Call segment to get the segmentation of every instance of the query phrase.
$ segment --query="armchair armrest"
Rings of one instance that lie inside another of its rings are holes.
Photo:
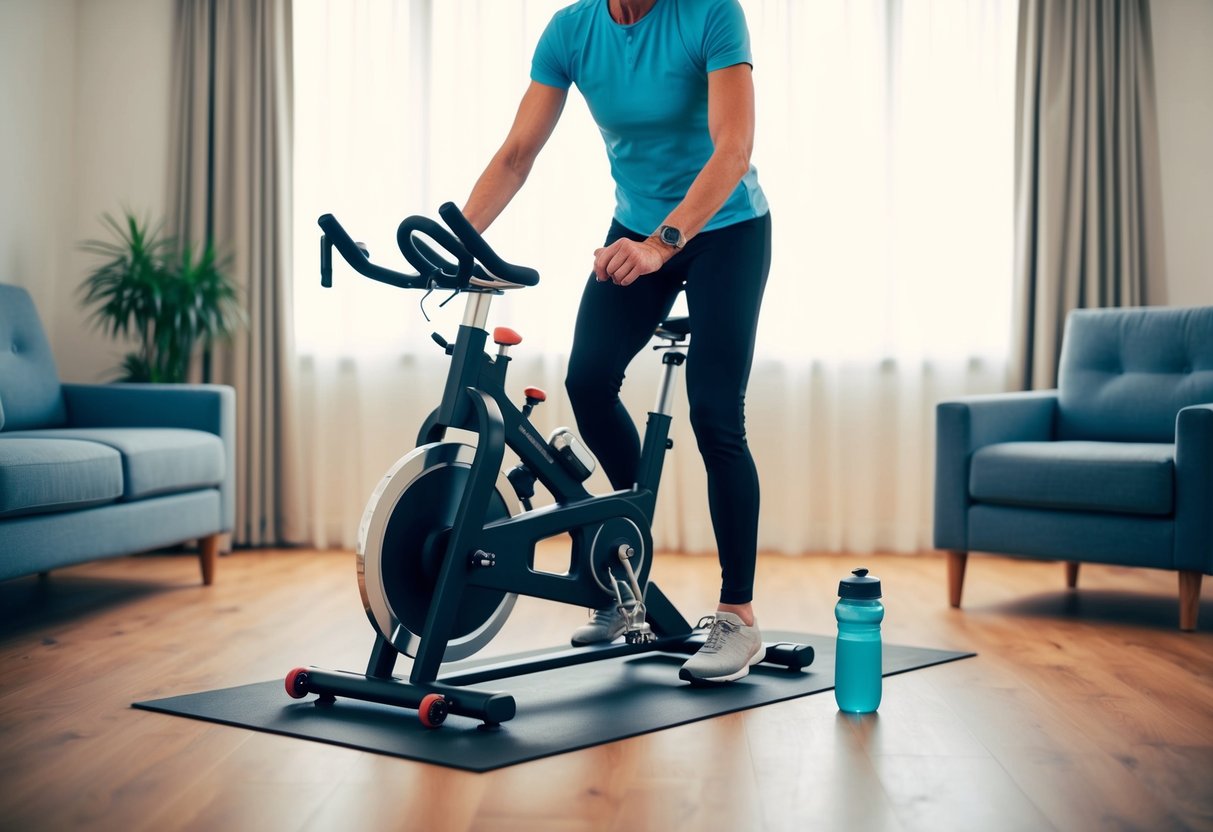
[[[1198,570],[1207,574],[1213,574],[1213,403],[1184,407],[1177,413],[1175,460],[1176,478],[1175,549],[1175,569]]]
[[[934,543],[936,548],[967,551],[967,524],[969,461],[975,451],[987,445],[1011,441],[1048,441],[1053,438],[1058,396],[1057,390],[1046,390],[965,397],[939,403],[936,409],[936,453],[934,515]]]
[[[225,452],[225,478],[220,487],[222,524],[225,531],[234,526],[235,506],[235,390],[229,386],[204,384],[112,384],[98,385],[64,384],[62,388],[70,427],[156,427],[194,429],[215,434],[223,441]]]

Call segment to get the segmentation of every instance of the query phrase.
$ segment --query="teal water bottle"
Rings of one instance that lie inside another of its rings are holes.
[[[838,627],[835,662],[835,698],[840,710],[849,713],[867,713],[876,711],[881,699],[882,687],[881,622],[884,615],[880,579],[868,575],[868,570],[863,568],[852,571],[853,576],[842,580],[839,585],[839,599],[835,611]]]

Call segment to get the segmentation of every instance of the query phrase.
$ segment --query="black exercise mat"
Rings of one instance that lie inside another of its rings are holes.
[[[783,632],[765,632],[765,640],[811,644],[817,652],[813,664],[799,672],[757,665],[744,680],[715,688],[694,688],[678,679],[678,670],[687,656],[659,653],[639,654],[485,683],[477,688],[510,693],[517,699],[517,717],[496,728],[484,729],[477,720],[453,715],[437,730],[425,729],[411,710],[342,698],[332,705],[317,705],[315,696],[293,701],[286,693],[282,679],[237,687],[135,703],[134,707],[270,732],[479,772],[588,747],[737,711],[833,689],[834,637]],[[968,653],[885,644],[883,652],[883,674],[887,676],[972,656]],[[505,657],[450,665],[444,676],[463,668],[510,660]]]

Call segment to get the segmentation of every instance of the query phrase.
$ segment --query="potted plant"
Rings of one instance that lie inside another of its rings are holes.
[[[135,339],[138,348],[124,357],[119,380],[129,382],[183,382],[187,378],[193,354],[200,344],[207,348],[217,339],[230,337],[244,321],[237,288],[226,271],[231,259],[219,256],[210,242],[199,251],[160,235],[159,227],[151,228],[128,210],[119,221],[107,213],[101,220],[113,234],[111,240],[88,240],[81,247],[105,260],[87,276],[81,287],[85,307],[97,305],[89,319],[109,335]]]

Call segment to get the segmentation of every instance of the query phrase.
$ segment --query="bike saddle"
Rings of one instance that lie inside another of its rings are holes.
[[[659,325],[655,333],[656,337],[667,338],[673,340],[681,340],[690,334],[690,319],[686,316],[678,316],[668,318]]]

